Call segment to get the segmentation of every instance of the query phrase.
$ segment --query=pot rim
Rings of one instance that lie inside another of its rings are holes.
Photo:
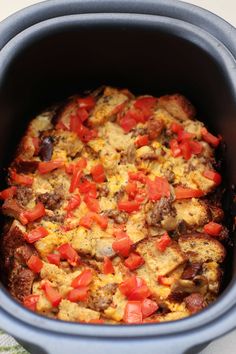
[[[82,324],[65,322],[51,319],[35,314],[25,309],[10,297],[6,290],[1,286],[0,290],[1,294],[0,303],[1,310],[3,315],[10,317],[22,325],[34,327],[37,331],[45,329],[56,334],[75,335],[103,338],[114,338],[145,337],[158,335],[159,336],[173,336],[180,333],[187,333],[192,330],[212,324],[222,323],[224,317],[225,319],[225,325],[218,335],[225,333],[234,327],[234,324],[227,322],[227,314],[236,306],[236,284],[232,280],[224,292],[219,298],[217,302],[211,305],[206,309],[199,313],[186,319],[178,320],[178,326],[176,326],[176,321],[156,324],[146,324],[141,326],[133,325],[128,326],[124,325],[118,325],[120,331],[117,331],[117,325],[112,326],[108,325],[98,326],[90,324]],[[0,76],[0,80],[11,61],[19,51],[24,50],[25,46],[28,45],[37,39],[65,27],[65,25],[74,26],[79,24],[84,25],[104,25],[125,24],[128,26],[136,25],[145,26],[154,26],[158,29],[168,31],[196,44],[208,52],[221,63],[223,69],[236,94],[236,71],[232,69],[235,64],[235,60],[229,51],[215,38],[203,30],[193,25],[179,20],[157,16],[136,14],[119,14],[88,14],[64,16],[44,21],[32,26],[20,33],[7,43],[0,53],[0,65],[2,69]],[[207,339],[211,339],[217,337],[217,332],[211,333],[206,330],[204,335],[208,335]],[[11,328],[6,329],[13,334]],[[5,320],[2,326],[5,329]],[[94,327],[92,333],[90,326]]]

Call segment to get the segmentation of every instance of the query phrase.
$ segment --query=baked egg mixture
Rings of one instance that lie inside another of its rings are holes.
[[[215,151],[222,138],[212,135],[203,124],[195,118],[195,109],[185,97],[179,94],[156,97],[146,95],[135,97],[129,90],[103,87],[86,95],[73,97],[56,107],[42,113],[32,120],[9,169],[8,181],[9,187],[0,193],[3,202],[2,211],[7,217],[2,244],[3,259],[7,286],[11,294],[27,308],[39,314],[66,321],[113,324],[136,324],[177,320],[194,314],[213,302],[219,293],[222,275],[222,264],[227,253],[221,241],[227,240],[228,232],[222,221],[224,216],[218,191],[222,176],[216,171]]]

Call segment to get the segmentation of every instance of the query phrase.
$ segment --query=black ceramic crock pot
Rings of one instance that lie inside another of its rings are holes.
[[[44,107],[73,93],[104,84],[130,88],[136,93],[149,93],[155,95],[178,92],[187,96],[198,108],[199,118],[205,122],[213,132],[222,134],[227,144],[226,159],[224,179],[228,187],[235,182],[236,168],[236,146],[235,142],[236,120],[236,32],[234,28],[218,17],[198,7],[172,0],[128,0],[124,1],[112,0],[50,0],[26,9],[12,16],[0,24],[0,157],[2,182],[4,178],[4,167],[8,164],[19,141],[30,119]],[[2,285],[0,289],[0,327],[18,339],[31,353],[72,354],[80,352],[86,354],[102,354],[110,351],[114,354],[153,354],[159,353],[174,354],[198,352],[212,340],[236,328],[236,268],[233,259],[234,251],[229,251],[226,267],[228,275],[224,290],[216,302],[200,313],[189,318],[168,323],[124,326],[116,326],[68,323],[53,320],[39,316],[25,309],[11,298]]]

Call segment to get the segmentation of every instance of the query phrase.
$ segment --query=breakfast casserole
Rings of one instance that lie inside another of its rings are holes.
[[[84,95],[77,95],[39,115],[32,120],[21,142],[14,160],[8,170],[8,187],[0,193],[5,221],[1,248],[5,282],[12,296],[23,304],[26,308],[54,319],[77,322],[115,324],[136,324],[177,320],[194,314],[212,303],[219,295],[226,251],[224,245],[228,237],[227,228],[222,224],[224,217],[221,204],[221,176],[217,170],[215,151],[222,138],[210,133],[201,121],[195,119],[195,109],[185,97],[179,94],[167,95],[156,98],[150,95],[135,96],[128,90],[109,87],[102,87]]]

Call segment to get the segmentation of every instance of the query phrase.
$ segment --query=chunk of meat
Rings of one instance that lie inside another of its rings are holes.
[[[22,302],[26,296],[30,295],[33,284],[33,282],[35,278],[35,274],[31,270],[21,266],[22,265],[16,264],[15,264],[9,278],[9,285],[8,283],[9,290],[13,297],[17,299]]]
[[[193,293],[185,298],[184,301],[188,310],[193,314],[203,309],[206,305],[203,295],[202,295],[198,293]]]
[[[195,109],[191,103],[183,96],[179,94],[174,94],[172,95],[167,95],[163,96],[158,99],[158,108],[163,108],[168,112],[174,117],[178,119],[183,121],[189,119],[193,119],[195,115]]]
[[[148,134],[150,140],[154,140],[159,137],[164,127],[164,124],[162,120],[158,120],[154,118],[150,118],[147,124],[147,128]]]
[[[117,284],[113,283],[109,283],[111,284],[106,284],[106,285],[97,289],[96,290],[96,291],[91,293],[89,298],[88,301],[88,306],[92,309],[98,311],[103,311],[107,309],[112,302],[113,300],[113,296],[115,293],[117,288]]]
[[[153,226],[157,226],[163,218],[164,216],[168,216],[175,217],[176,215],[176,210],[174,206],[172,204],[172,200],[169,198],[164,198],[164,197],[154,204],[153,208],[147,215],[147,221],[148,225]]]
[[[63,199],[61,194],[57,192],[51,193],[45,192],[47,193],[40,194],[37,198],[38,201],[44,204],[45,208],[47,209],[54,210],[59,208],[62,202],[62,198]]]
[[[3,204],[2,207],[2,211],[4,215],[10,216],[18,220],[20,220],[20,216],[24,209],[15,199],[6,199]]]
[[[201,269],[202,265],[203,264],[199,263],[195,262],[196,263],[188,263],[185,268],[181,278],[186,280],[189,279],[193,279]]]
[[[105,212],[105,216],[106,215],[110,218],[114,220],[115,223],[119,224],[123,224],[127,222],[128,218],[128,214],[126,212],[117,210],[109,210]]]
[[[39,162],[35,160],[24,160],[20,158],[17,158],[12,165],[12,169],[13,167],[15,169],[17,173],[21,173],[25,174],[29,173],[33,173],[37,170]]]
[[[18,186],[16,192],[16,198],[19,203],[23,206],[25,207],[30,201],[32,199],[33,195],[32,189],[25,186]]]

